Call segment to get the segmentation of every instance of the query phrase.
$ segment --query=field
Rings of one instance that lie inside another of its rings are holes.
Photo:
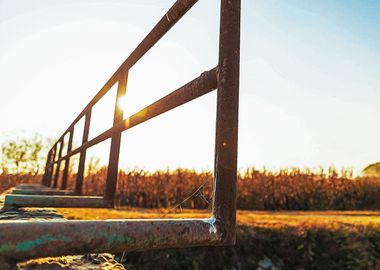
[[[257,171],[252,168],[238,174],[238,214],[237,245],[233,247],[208,247],[142,252],[144,253],[129,252],[125,254],[117,254],[117,259],[130,269],[287,269],[380,269],[380,207],[380,180],[376,178],[354,178],[347,172],[338,173],[334,170],[314,172],[300,169],[282,170],[277,172]],[[67,219],[173,218],[206,217],[210,215],[210,199],[212,195],[212,174],[208,172],[197,172],[193,170],[180,169],[172,171],[158,171],[152,173],[140,170],[119,173],[116,209],[59,209]],[[104,189],[106,168],[101,168],[84,177],[84,194],[101,195]],[[4,189],[25,182],[39,182],[39,177],[31,177],[27,175],[10,177],[3,175],[0,188]],[[76,175],[71,173],[71,186]]]
[[[380,265],[380,212],[371,211],[256,211],[239,210],[237,216],[238,223],[237,242],[236,247],[207,247],[173,250],[153,251],[141,253],[128,253],[124,256],[119,253],[118,258],[130,269],[260,269],[288,269],[378,269]],[[165,209],[158,209],[150,210],[137,208],[111,209],[59,209],[60,213],[69,219],[101,219],[140,218],[177,218],[206,217],[210,214],[203,210],[183,209],[181,211],[169,211]]]
[[[238,210],[237,215],[237,221],[239,225],[263,228],[305,227],[318,227],[334,229],[334,228],[348,226],[380,226],[380,211],[260,211]],[[92,209],[82,208],[61,208],[56,210],[67,219],[84,220],[124,219],[148,219],[171,218],[206,218],[210,216],[209,211],[201,210],[185,209],[174,211],[163,209],[124,208],[118,209],[90,208]]]
[[[275,172],[250,168],[238,173],[238,191],[237,204],[239,209],[252,210],[373,210],[380,209],[380,178],[353,178],[350,171],[342,171],[338,172],[334,169],[313,171],[306,169],[302,170],[297,168],[280,170]],[[175,170],[167,170],[151,172],[136,169],[127,172],[119,171],[116,201],[117,206],[126,206],[146,208],[178,208],[205,209],[210,208],[210,201],[212,194],[213,176],[211,172],[179,168]],[[91,172],[85,178],[83,189],[85,194],[92,195],[102,195],[105,187],[106,167]],[[72,174],[69,184],[73,188],[76,174]]]
[[[315,211],[322,210],[380,210],[380,178],[376,177],[358,178],[353,178],[350,171],[337,171],[331,168],[327,170],[321,169],[317,171],[306,169],[302,170],[298,168],[280,170],[275,172],[250,168],[239,172],[237,184],[238,190],[237,205],[239,209],[250,210],[311,210]],[[190,169],[179,168],[175,170],[161,170],[152,172],[136,169],[129,171],[120,170],[117,183],[116,205],[123,207],[128,206],[146,208],[176,208],[209,209],[212,195],[213,179],[212,173],[208,171],[197,171]],[[83,195],[103,195],[105,187],[107,167],[94,168],[89,163],[83,184]],[[21,175],[3,174],[0,177],[0,193],[20,183],[39,183],[42,176],[27,174]],[[74,190],[76,175],[72,167],[68,183],[68,189]],[[58,178],[58,187],[61,183],[62,171]]]

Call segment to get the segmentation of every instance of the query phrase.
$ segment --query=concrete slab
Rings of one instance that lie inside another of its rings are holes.
[[[101,270],[124,270],[125,268],[115,260],[115,256],[104,252],[104,254],[91,254],[71,256],[41,258],[18,263],[18,260],[8,260],[0,255],[0,269],[3,270],[8,269],[31,270]],[[19,209],[13,208],[6,211],[0,211],[0,223],[5,222],[10,222],[14,221],[18,222],[41,221],[47,221],[56,220],[65,221],[64,217],[52,209]],[[24,235],[27,239],[29,233]],[[1,195],[9,194],[9,192],[6,193]],[[45,253],[41,256],[45,257]]]
[[[71,191],[65,190],[47,189],[49,188],[43,189],[17,189],[19,188],[12,190],[12,194],[16,194],[35,195],[75,195],[75,193]]]
[[[93,196],[61,196],[39,195],[20,195],[12,194],[5,196],[4,205],[5,208],[10,207],[45,207],[68,208],[103,208],[108,206],[103,197]]]
[[[19,184],[21,185],[17,185],[16,188],[19,189],[36,189],[47,188],[47,187],[40,184]]]

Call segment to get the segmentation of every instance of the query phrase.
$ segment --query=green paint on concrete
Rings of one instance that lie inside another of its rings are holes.
[[[13,201],[13,197],[11,196],[5,196],[4,205],[10,205],[14,203]]]
[[[11,195],[6,195],[4,205],[8,206],[10,205],[20,207],[66,207],[99,208],[105,207],[105,203],[103,197],[95,196],[80,196],[58,195],[38,195],[16,194]]]
[[[16,244],[16,251],[26,251],[31,250],[44,243],[52,241],[66,241],[70,242],[72,241],[70,237],[60,236],[56,236],[44,235],[36,239],[22,242]]]

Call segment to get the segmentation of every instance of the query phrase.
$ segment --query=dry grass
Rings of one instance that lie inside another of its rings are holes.
[[[301,211],[308,210],[312,211],[327,210],[380,210],[380,178],[368,178],[352,179],[349,173],[343,172],[339,175],[333,170],[316,172],[294,168],[275,172],[265,171],[259,171],[251,168],[238,174],[237,188],[238,186],[237,203],[238,209],[247,210],[282,211]],[[125,207],[158,208],[173,208],[178,207],[196,209],[209,209],[211,200],[213,177],[212,173],[207,171],[199,172],[189,169],[182,169],[151,172],[136,169],[126,172],[120,170],[115,201],[117,206]],[[105,167],[86,175],[83,184],[83,195],[92,195],[103,196],[106,179],[107,169]],[[31,183],[40,182],[41,176],[21,175],[9,175],[1,174],[0,179],[0,192],[21,183]],[[68,190],[74,190],[76,175],[70,174],[68,185]],[[58,177],[58,186],[60,186],[62,177]]]
[[[362,226],[376,226],[380,225],[380,212],[370,211],[297,211],[291,212],[287,211],[281,212],[257,211],[238,211],[238,224],[254,227],[267,228],[282,228],[287,227],[308,228],[312,228],[339,229],[343,227]]]
[[[230,247],[211,247],[167,250],[126,254],[127,269],[157,269],[157,261],[160,269],[259,269],[259,262],[264,258],[268,258],[276,265],[283,269],[316,269],[320,270],[353,269],[380,269],[380,211],[260,211],[238,210],[237,215],[238,225],[237,232],[237,245]],[[121,209],[58,209],[67,219],[101,219],[182,218],[207,217],[211,215],[208,211],[185,209],[176,212],[165,209],[158,209],[125,208]]]
[[[252,227],[269,228],[296,227],[320,227],[332,229],[350,226],[375,226],[380,225],[380,212],[376,211],[276,211],[256,211],[240,210],[237,214],[238,224]],[[205,210],[198,210],[186,209],[176,211],[165,209],[149,209],[133,208],[111,209],[76,209],[64,208],[57,211],[64,215],[66,219],[91,220],[118,219],[148,219],[171,218],[206,218],[210,216],[209,212]]]
[[[325,171],[321,170],[316,172],[297,168],[280,170],[275,172],[250,168],[245,171],[239,171],[237,185],[238,189],[237,200],[238,209],[249,210],[285,211],[296,210],[300,211],[307,210],[315,211],[322,210],[380,210],[380,178],[357,178],[353,179],[351,174],[345,171],[338,173],[334,170]],[[179,168],[175,170],[160,170],[152,172],[137,169],[126,172],[120,171],[118,177],[117,189],[115,201],[117,206],[123,206],[147,208],[173,208],[180,204],[182,208],[201,209],[207,209],[212,196],[213,173],[206,171],[200,172],[190,169]],[[107,168],[104,167],[86,176],[83,185],[84,195],[104,195],[104,190]],[[70,175],[69,188],[73,188],[75,175]]]
[[[131,208],[112,209],[100,208],[61,208],[59,209],[55,209],[67,219],[86,220],[94,220],[117,219],[149,219],[172,218],[206,218],[210,216],[210,213],[205,210],[190,210],[186,209],[181,212],[179,211],[172,211],[165,209],[153,209]]]

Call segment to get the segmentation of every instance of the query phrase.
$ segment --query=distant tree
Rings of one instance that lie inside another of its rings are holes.
[[[376,163],[374,163],[369,165],[365,168],[364,168],[362,172],[363,176],[368,177],[380,177],[380,162]]]
[[[1,146],[1,168],[3,173],[8,174],[25,174],[30,173],[34,175],[40,173],[46,159],[45,154],[46,145],[44,141],[40,135],[35,135],[34,137],[28,138],[20,138],[10,139],[4,142]]]

